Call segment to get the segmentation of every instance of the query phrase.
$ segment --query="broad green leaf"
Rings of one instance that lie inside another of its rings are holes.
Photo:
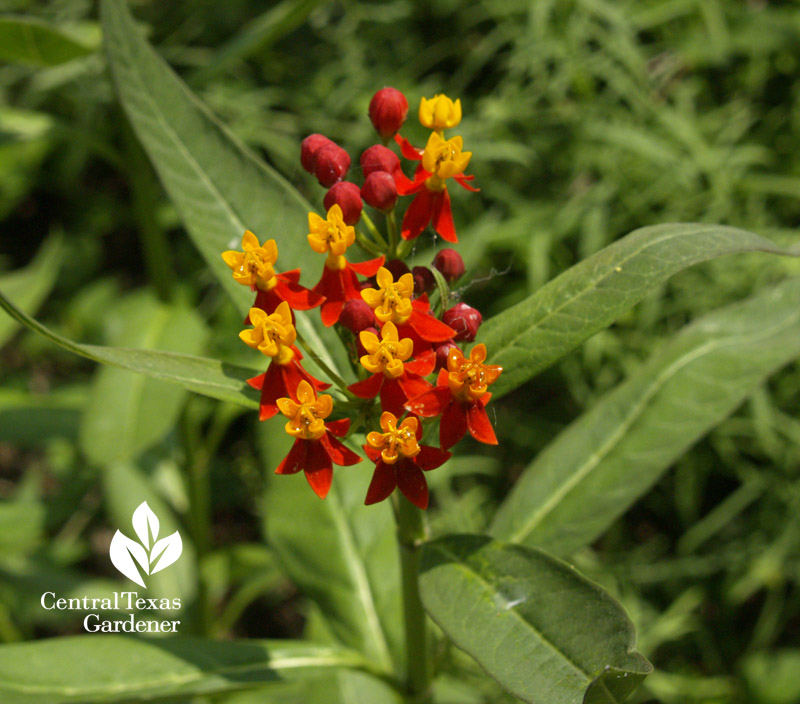
[[[236,283],[220,255],[225,250],[239,248],[244,230],[252,230],[262,240],[274,236],[279,249],[278,270],[294,269],[309,262],[313,279],[322,270],[323,262],[314,258],[307,244],[307,215],[312,208],[288,182],[260,160],[220,123],[147,43],[134,23],[123,0],[103,0],[102,5],[102,22],[108,57],[119,98],[137,135],[153,163],[169,196],[179,211],[193,241],[206,260],[210,269],[244,314],[252,304],[254,297],[250,289]],[[322,327],[317,310],[308,315],[297,315],[299,330],[308,337],[314,330],[331,344],[318,346],[318,351],[330,361],[329,350],[341,347],[332,331]]]
[[[53,235],[46,240],[28,266],[21,270],[0,274],[0,293],[14,300],[24,312],[34,314],[53,288],[62,259],[62,239],[60,235]],[[17,327],[13,319],[3,316],[0,320],[0,348],[9,339]]]
[[[36,394],[20,390],[8,389],[0,389],[0,442],[8,442],[20,447],[41,449],[50,439],[60,437],[76,440],[82,412],[87,396],[85,387],[79,386],[55,389],[46,393]]]
[[[104,494],[109,515],[113,527],[131,540],[139,542],[133,522],[134,511],[145,501],[157,517],[159,522],[158,538],[164,538],[178,531],[181,537],[182,551],[177,561],[165,569],[143,577],[146,588],[146,595],[150,597],[180,598],[182,609],[177,617],[175,611],[155,612],[142,612],[142,617],[155,618],[185,618],[186,611],[197,593],[198,575],[196,555],[190,536],[182,526],[171,509],[156,490],[146,474],[140,467],[128,462],[114,462],[107,467],[102,475]],[[128,588],[144,592],[139,585],[119,575]],[[114,570],[109,559],[109,569]]]
[[[174,424],[186,398],[186,391],[182,387],[113,367],[99,368],[93,383],[81,430],[81,446],[91,461],[101,465],[116,460],[129,460],[167,434]],[[115,347],[152,349],[195,355],[202,351],[208,336],[206,325],[193,309],[183,305],[169,305],[161,303],[149,292],[135,294],[119,302],[111,320],[117,332],[110,337]]]
[[[564,563],[539,550],[496,542],[485,536],[463,535],[443,538],[424,545],[420,568],[420,591],[425,610],[456,645],[472,656],[490,675],[513,694],[532,704],[617,704],[625,699],[652,669],[648,661],[634,650],[635,632],[622,607],[604,591]]]
[[[663,474],[691,445],[734,410],[769,375],[800,355],[800,279],[793,279],[762,292],[741,303],[716,311],[692,324],[654,353],[628,380],[602,398],[590,410],[559,435],[528,468],[496,515],[490,533],[501,539],[540,547],[564,556],[595,539]]]
[[[32,17],[0,15],[0,61],[17,62],[42,67],[55,66],[92,53],[93,49],[56,27]]]
[[[117,635],[91,634],[0,646],[0,699],[6,704],[51,704],[121,702],[148,702],[247,689],[270,683],[280,684],[286,680],[312,676],[336,668],[362,668],[365,662],[358,654],[340,649],[295,641],[249,641],[220,642],[184,637],[146,640]]]
[[[265,525],[267,540],[289,576],[302,592],[318,604],[335,637],[343,644],[363,652],[384,669],[389,670],[393,662],[392,654],[401,650],[399,582],[399,561],[394,536],[394,522],[388,501],[368,508],[363,505],[374,465],[367,460],[351,467],[335,467],[332,489],[326,499],[320,500],[307,484],[303,473],[287,476],[274,475],[274,470],[289,448],[291,439],[283,430],[283,421],[262,424],[262,440],[269,444],[265,449],[266,471],[269,477],[266,496]]]
[[[247,379],[256,375],[257,371],[211,359],[170,352],[109,347],[77,343],[56,333],[21,311],[0,292],[0,306],[13,318],[30,329],[41,334],[63,348],[97,362],[129,370],[155,378],[177,383],[196,393],[258,409],[258,393],[245,384]]]
[[[637,230],[569,269],[528,298],[487,321],[480,331],[477,340],[487,345],[490,363],[503,365],[504,372],[492,388],[495,398],[521,385],[597,332],[613,323],[619,316],[641,300],[650,291],[674,274],[692,265],[730,253],[756,251],[784,254],[794,254],[755,234],[735,228],[701,224],[666,224]]]

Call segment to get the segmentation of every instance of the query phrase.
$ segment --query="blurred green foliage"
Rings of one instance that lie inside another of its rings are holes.
[[[132,6],[150,40],[226,124],[321,207],[322,191],[299,169],[299,141],[310,132],[323,132],[357,155],[374,141],[365,109],[375,89],[393,84],[415,102],[438,91],[463,99],[465,117],[461,128],[481,194],[453,198],[470,279],[457,293],[488,317],[526,296],[561,271],[638,226],[671,221],[715,222],[748,228],[784,244],[796,242],[800,203],[800,7],[789,0],[534,0],[338,2],[137,2]],[[129,520],[126,482],[142,482],[200,536],[180,467],[193,447],[195,466],[211,475],[211,544],[198,546],[205,593],[191,620],[198,632],[277,637],[299,633],[304,614],[311,630],[319,619],[298,600],[260,539],[266,467],[252,439],[254,415],[198,397],[169,399],[184,404],[178,422],[139,428],[137,440],[93,450],[85,443],[87,424],[103,421],[97,394],[108,374],[30,334],[15,335],[3,318],[0,366],[0,641],[74,632],[80,624],[37,607],[43,588],[100,595],[114,586],[104,555],[113,527]],[[800,369],[795,365],[776,376],[678,462],[675,468],[599,542],[575,556],[577,566],[620,596],[641,633],[639,649],[658,666],[637,697],[669,703],[798,702],[800,631],[800,419]],[[0,290],[26,290],[17,301],[55,329],[83,343],[111,342],[145,305],[160,306],[165,317],[191,305],[211,327],[205,353],[232,361],[248,358],[236,339],[239,317],[210,279],[114,100],[104,58],[97,50],[97,10],[89,0],[2,0],[0,10],[50,24],[90,52],[64,53],[42,68],[22,59],[0,65]],[[517,474],[556,433],[638,365],[659,341],[696,316],[800,269],[796,262],[747,255],[702,266],[675,277],[623,319],[495,407],[503,445],[485,457],[464,457],[447,477],[433,477],[440,509],[431,515],[437,531],[479,531]],[[474,701],[504,701],[491,687],[473,691]],[[420,243],[413,257],[429,264],[433,249]],[[454,654],[467,682],[476,666]],[[424,131],[410,122],[403,134],[418,142]],[[452,682],[454,702],[467,696]]]

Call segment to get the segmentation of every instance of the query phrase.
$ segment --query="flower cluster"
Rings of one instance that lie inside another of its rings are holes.
[[[278,474],[304,473],[313,491],[323,499],[331,488],[333,465],[350,466],[363,459],[339,440],[358,430],[367,436],[362,451],[376,464],[365,502],[371,504],[385,499],[397,488],[413,503],[424,510],[429,502],[424,472],[441,466],[451,456],[450,449],[467,434],[486,444],[498,443],[485,408],[492,394],[487,390],[503,371],[498,365],[486,364],[487,348],[479,343],[466,353],[460,345],[474,341],[482,320],[480,312],[461,301],[448,307],[452,295],[449,287],[466,272],[462,258],[453,248],[439,249],[430,267],[408,267],[403,260],[410,253],[411,242],[429,226],[448,242],[457,242],[447,183],[450,179],[475,192],[465,171],[471,159],[460,136],[445,138],[444,131],[456,127],[462,119],[461,103],[442,95],[420,100],[419,123],[431,131],[424,148],[417,148],[399,134],[409,112],[406,97],[394,88],[384,88],[373,95],[368,114],[382,142],[366,149],[359,159],[365,182],[360,186],[346,180],[352,161],[345,150],[323,134],[311,134],[301,145],[300,163],[327,191],[323,200],[325,217],[309,212],[307,242],[312,251],[325,256],[317,284],[310,289],[299,284],[300,269],[277,273],[278,246],[273,238],[262,243],[248,230],[242,238],[242,251],[228,251],[221,254],[237,282],[251,288],[256,296],[240,336],[244,343],[270,359],[266,371],[247,382],[261,392],[259,419],[264,420],[281,413],[287,420],[285,431],[296,440],[277,470]],[[335,328],[348,347],[355,381],[348,384],[331,371],[329,376],[345,399],[339,420],[328,420],[334,411],[334,396],[319,393],[331,386],[306,371],[298,345],[309,351],[295,327],[295,311],[307,311],[319,307],[322,325]],[[439,447],[421,444],[426,425],[434,426],[439,423]],[[399,156],[389,147],[393,139],[403,157],[416,163],[412,179],[404,174]],[[382,233],[364,209],[365,203],[384,217],[387,232]],[[398,229],[396,211],[400,196],[412,197]],[[356,247],[374,257],[365,261],[351,257]]]

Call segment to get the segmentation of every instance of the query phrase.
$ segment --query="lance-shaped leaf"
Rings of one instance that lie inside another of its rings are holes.
[[[150,556],[151,574],[154,574],[175,563],[182,553],[182,540],[178,531],[160,540],[154,544]]]
[[[239,691],[272,684],[278,686],[289,680],[311,677],[343,668],[368,669],[367,664],[358,653],[338,648],[297,641],[257,641],[222,642],[182,637],[145,640],[113,635],[91,634],[84,636],[63,637],[31,642],[0,645],[0,700],[5,704],[87,704],[183,700],[197,696]]]
[[[490,533],[501,539],[540,547],[565,556],[596,538],[662,475],[690,446],[734,410],[768,376],[800,355],[800,279],[793,279],[763,291],[745,301],[714,312],[695,322],[659,349],[629,379],[598,401],[591,409],[560,434],[527,469],[494,518]]]
[[[22,63],[42,67],[55,66],[92,53],[93,49],[63,31],[36,18],[21,16],[2,16],[0,20],[0,60]]]
[[[30,329],[41,334],[67,350],[98,362],[126,369],[179,384],[196,393],[258,409],[258,393],[245,384],[247,379],[257,374],[254,370],[211,359],[177,353],[109,347],[77,343],[56,333],[21,311],[0,292],[0,308],[4,309],[15,319]]]
[[[471,655],[488,673],[513,694],[531,704],[617,704],[625,699],[652,669],[648,661],[634,650],[635,632],[622,607],[605,592],[568,565],[539,550],[493,541],[485,536],[460,535],[443,538],[424,545],[420,568],[420,591],[425,610],[457,646]]]
[[[492,387],[495,398],[519,386],[559,359],[595,333],[611,324],[652,290],[674,274],[690,266],[730,253],[752,251],[797,255],[796,251],[783,250],[768,240],[750,232],[728,227],[700,224],[666,224],[637,230],[569,269],[528,298],[487,321],[480,331],[477,341],[487,344],[490,363],[504,366],[504,373]]]
[[[111,562],[121,573],[144,588],[145,584],[136,565],[137,562],[145,574],[149,574],[149,561],[146,550],[138,543],[117,530],[112,539],[109,550]]]
[[[158,518],[150,508],[146,501],[143,501],[134,512],[132,518],[132,524],[137,535],[140,541],[149,552],[152,538],[153,543],[157,540],[159,529],[159,522]]]
[[[307,242],[309,204],[292,186],[242,144],[200,101],[148,44],[135,24],[123,0],[103,0],[101,11],[106,51],[120,102],[172,201],[180,213],[191,238],[207,262],[209,267],[244,315],[253,303],[253,292],[233,280],[230,270],[219,255],[225,250],[239,248],[243,233],[249,229],[262,240],[275,237],[279,250],[278,270],[292,269],[311,261],[315,278],[322,271],[323,261],[314,259]],[[330,352],[341,347],[333,330],[323,327],[316,311],[310,316],[297,315],[299,329],[307,337],[317,333],[325,342],[318,351],[331,363]]]

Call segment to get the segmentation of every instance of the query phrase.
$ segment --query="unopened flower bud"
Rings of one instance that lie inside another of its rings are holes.
[[[334,144],[330,139],[321,134],[314,133],[305,138],[301,145],[301,164],[303,169],[307,172],[313,174],[314,172],[314,159],[318,150],[323,146]]]
[[[433,262],[433,266],[441,272],[447,282],[451,283],[462,276],[465,271],[465,267],[462,258],[454,249],[449,248],[445,248],[438,251]]]
[[[407,264],[401,260],[397,259],[393,259],[385,263],[384,267],[389,270],[393,277],[394,281],[398,281],[400,277],[411,272]]]
[[[364,356],[368,353],[361,342],[360,335],[356,335],[356,349],[358,357]],[[365,332],[370,332],[376,335],[380,339],[381,336],[379,330],[375,327],[368,327],[363,330]]]
[[[360,332],[375,325],[375,317],[372,309],[361,299],[353,299],[347,300],[340,315],[339,322],[347,329],[357,335]]]
[[[356,184],[344,181],[339,181],[333,185],[327,193],[323,201],[326,212],[336,203],[341,207],[345,224],[350,225],[354,225],[359,221],[363,207],[360,190]]]
[[[351,163],[350,158],[347,152],[336,144],[333,143],[320,146],[316,152],[314,158],[313,172],[321,185],[328,188],[338,181],[342,180],[347,173]]]
[[[436,359],[434,371],[437,372],[442,369],[447,367],[447,360],[450,349],[458,347],[451,339],[441,344],[435,351],[435,359]]]
[[[369,106],[369,118],[382,139],[387,140],[397,133],[405,121],[408,110],[408,101],[400,91],[390,87],[385,87],[374,94]]]
[[[425,293],[429,293],[435,288],[435,278],[431,271],[428,267],[420,266],[416,266],[412,269],[412,273],[414,280],[414,293],[417,295],[421,295]]]
[[[398,192],[394,179],[389,173],[382,171],[376,171],[368,175],[361,190],[361,195],[366,203],[377,210],[384,212],[390,212],[394,207],[398,197]]]
[[[482,323],[482,316],[478,310],[464,303],[458,303],[453,307],[444,312],[442,316],[442,321],[457,332],[453,340],[470,342],[474,340],[477,334],[479,328]]]
[[[392,150],[380,144],[376,144],[364,151],[361,156],[360,162],[363,172],[365,178],[374,172],[385,172],[394,175],[400,168],[400,159]]]

